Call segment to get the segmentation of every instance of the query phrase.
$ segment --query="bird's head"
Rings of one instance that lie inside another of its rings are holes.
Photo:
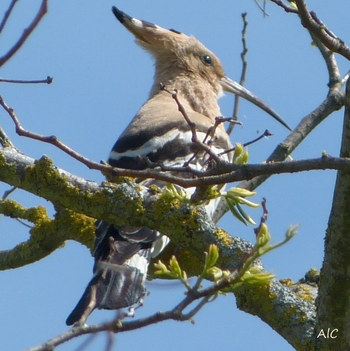
[[[159,90],[159,83],[163,83],[168,89],[177,89],[181,94],[185,96],[192,106],[199,106],[203,104],[216,105],[217,98],[221,96],[224,91],[238,95],[251,102],[269,114],[288,129],[291,130],[284,120],[272,109],[259,98],[242,86],[226,76],[220,61],[216,55],[208,49],[200,42],[192,36],[188,36],[174,29],[169,30],[152,23],[131,17],[113,6],[112,10],[117,19],[135,36],[137,43],[154,57],[156,70],[155,77],[155,81],[151,92],[151,96],[156,94]]]

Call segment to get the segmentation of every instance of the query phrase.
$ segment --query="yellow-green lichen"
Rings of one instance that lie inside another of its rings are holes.
[[[292,292],[296,294],[296,296],[306,301],[313,302],[314,302],[315,299],[317,295],[317,288],[314,286],[304,283],[300,281],[298,282],[293,282],[291,279],[288,278],[280,280],[280,283],[289,288]]]
[[[26,167],[25,175],[21,187],[32,192],[37,195],[46,198],[49,194],[49,200],[54,203],[56,202],[60,203],[63,195],[66,202],[72,199],[72,203],[78,194],[79,194],[80,190],[70,184],[68,180],[64,175],[59,173],[57,169],[53,164],[52,160],[45,156],[38,160],[32,165]],[[68,208],[70,203],[65,203]],[[56,191],[52,191],[53,188]]]
[[[214,234],[217,239],[217,241],[224,245],[228,247],[231,247],[233,243],[234,239],[224,230],[220,228],[216,228],[218,229],[215,229]]]
[[[273,283],[271,282],[263,285],[252,286],[248,284],[242,284],[236,289],[235,294],[237,301],[237,306],[244,310],[248,310],[254,314],[267,316],[272,315],[270,311],[274,310],[273,301],[279,296],[272,291],[271,287]],[[277,320],[270,325],[276,324]]]
[[[288,278],[283,279],[279,280],[280,283],[288,287],[289,287],[295,284],[295,282],[294,282],[290,279]]]
[[[17,173],[17,167],[16,163],[8,163],[5,156],[4,155],[0,153],[0,180],[5,182],[14,186],[18,186],[19,184]]]
[[[135,178],[131,177],[123,176],[115,176],[108,174],[104,174],[106,178],[108,181],[109,182],[116,184],[124,184],[124,183],[128,184],[135,183]]]
[[[58,221],[57,226],[64,225],[64,224],[68,227],[67,230],[69,230],[69,235],[67,235],[67,239],[75,240],[88,247],[92,252],[95,236],[95,224],[96,220],[83,214],[77,213],[70,210],[66,209],[57,213],[56,220]]]

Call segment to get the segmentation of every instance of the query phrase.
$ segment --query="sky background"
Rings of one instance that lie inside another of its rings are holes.
[[[128,0],[100,1],[84,0],[51,0],[49,4],[49,11],[34,33],[16,55],[1,70],[0,77],[16,79],[43,79],[49,75],[55,79],[52,85],[19,85],[2,83],[0,93],[8,104],[14,108],[23,126],[32,131],[46,135],[54,134],[72,148],[95,161],[105,160],[114,142],[146,99],[152,83],[153,66],[151,57],[135,44],[132,35],[112,16],[111,7],[116,6],[131,16],[194,35],[220,58],[228,76],[238,81],[241,73],[241,12],[248,12],[247,44],[249,49],[246,87],[269,104],[293,127],[306,115],[322,102],[327,93],[328,74],[320,54],[311,44],[310,36],[302,27],[297,16],[286,13],[274,4],[268,2],[267,11],[270,16],[265,18],[253,0],[192,1]],[[91,277],[93,261],[89,251],[79,243],[67,242],[65,246],[39,262],[15,270],[0,272],[0,350],[19,351],[43,342],[67,330],[65,319],[77,302]],[[332,171],[319,171],[290,175],[279,175],[271,178],[257,190],[256,201],[267,198],[269,213],[268,224],[275,243],[282,240],[289,225],[300,224],[299,234],[288,244],[263,258],[266,270],[273,272],[278,279],[287,278],[298,280],[312,267],[320,268],[322,264],[324,235],[327,225],[336,172]],[[116,336],[114,350],[143,351],[154,350],[223,350],[293,350],[287,342],[259,319],[237,310],[234,295],[222,296],[204,308],[195,318],[195,325],[171,321]],[[265,160],[278,143],[288,136],[288,131],[250,103],[241,102],[240,119],[245,127],[236,128],[231,138],[233,142],[247,142],[267,128],[275,135],[250,147],[250,163],[259,163]],[[0,109],[1,124],[17,148],[33,158],[38,158],[45,154],[52,158],[57,166],[87,179],[101,182],[104,178],[99,172],[90,170],[51,146],[17,136],[7,114]],[[318,158],[323,150],[334,156],[339,155],[343,110],[333,115],[314,131],[292,155],[293,159]],[[348,43],[350,39],[348,20],[350,5],[348,0],[309,0],[308,4],[331,30]],[[184,288],[178,283],[164,283],[155,281],[147,285],[150,293],[143,308],[137,311],[137,317],[146,316],[159,310],[169,309],[182,299]],[[35,15],[41,0],[23,0],[18,3],[7,27],[0,37],[0,56],[8,50]],[[0,218],[0,250],[9,249],[28,238],[28,229],[14,220]],[[244,226],[227,214],[219,224],[231,234],[254,240],[253,228]],[[18,190],[11,197],[26,206],[45,205],[53,214],[51,205],[44,200]],[[95,311],[88,321],[91,325],[114,317],[114,312]],[[106,334],[94,338],[84,350],[103,350],[107,340]],[[233,104],[233,95],[227,95],[220,100],[223,115],[230,116]],[[60,351],[74,351],[87,338],[83,337],[59,347]],[[340,57],[338,61],[343,76],[350,64]],[[11,1],[0,2],[0,18]],[[10,187],[5,184],[0,184],[0,195]],[[258,221],[261,212],[253,210],[252,215]]]

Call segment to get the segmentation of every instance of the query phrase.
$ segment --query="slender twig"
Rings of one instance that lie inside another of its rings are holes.
[[[196,186],[205,186],[228,183],[238,181],[250,179],[259,176],[267,177],[274,174],[301,172],[301,171],[327,169],[348,169],[350,162],[348,159],[336,158],[325,156],[317,159],[296,161],[284,163],[282,162],[276,162],[268,164],[246,165],[237,165],[229,163],[222,163],[219,171],[215,168],[208,171],[198,171],[197,178],[192,179],[188,179],[170,174],[170,172],[165,172],[149,169],[139,171],[112,167],[107,164],[102,164],[94,162],[79,154],[61,142],[54,136],[43,136],[24,130],[12,108],[11,109],[0,96],[0,104],[7,112],[15,123],[17,134],[54,145],[75,159],[84,164],[91,169],[95,169],[114,176],[124,176],[135,177],[143,179],[150,178],[156,179],[176,184],[185,188]],[[313,128],[331,113],[343,106],[344,102],[344,94],[338,91],[339,88],[334,87],[331,93],[321,106],[306,117],[307,121],[303,120],[296,130],[288,139],[298,137],[299,140],[294,141],[292,145],[290,140],[287,140],[278,146],[284,150],[275,150],[275,154],[269,157],[268,161],[279,159],[274,155],[283,151],[283,155],[288,155],[305,137]],[[178,171],[188,171],[185,167]],[[307,122],[311,117],[312,121]],[[286,150],[287,145],[290,149]],[[339,81],[338,85],[342,85]]]
[[[223,164],[219,172],[215,169],[198,173],[198,178],[186,179],[182,177],[171,175],[170,172],[162,172],[151,169],[142,170],[138,171],[126,169],[114,168],[107,165],[102,165],[86,159],[78,154],[79,158],[74,151],[72,156],[92,169],[100,170],[107,174],[115,176],[128,176],[142,179],[151,178],[160,180],[176,184],[185,188],[199,186],[205,186],[228,183],[250,179],[260,176],[267,177],[274,174],[291,173],[313,170],[329,169],[346,170],[350,170],[350,160],[343,158],[336,158],[329,156],[323,156],[320,158],[297,161],[285,162],[272,162],[261,164],[238,165],[227,163]],[[321,110],[327,115],[335,110],[334,96],[331,96],[328,109],[324,111],[324,105]],[[315,113],[316,118],[324,118],[324,116],[319,116],[320,111]],[[6,157],[6,149],[1,151],[2,155]],[[288,150],[282,148],[283,154],[288,154]],[[284,146],[289,146],[288,140],[286,141]],[[12,149],[9,155],[15,155]],[[43,142],[49,142],[43,137]],[[343,97],[339,103],[343,104]],[[294,144],[289,147],[296,147]],[[281,152],[279,149],[274,152]],[[64,146],[62,149],[66,151]],[[300,138],[303,138],[301,133]],[[271,156],[272,161],[274,156]]]
[[[86,349],[93,340],[93,339],[97,337],[97,334],[95,333],[91,334],[90,334],[88,338],[85,339],[83,343],[74,350],[75,351],[82,351],[86,350]]]
[[[241,278],[242,272],[233,271],[229,276],[210,286],[199,290],[192,290],[188,291],[184,299],[172,309],[166,312],[158,312],[150,316],[133,321],[128,321],[120,323],[119,319],[115,319],[109,322],[88,326],[87,325],[74,327],[70,330],[61,334],[42,344],[32,348],[27,349],[27,351],[42,351],[51,350],[60,345],[79,336],[89,334],[94,334],[105,331],[109,332],[118,333],[137,329],[167,320],[184,321],[189,320],[203,308],[206,303],[210,302],[211,297],[221,290],[233,284]],[[188,312],[184,314],[184,310],[193,303],[199,300],[198,304]]]
[[[49,76],[48,75],[46,79],[38,80],[22,80],[8,79],[0,78],[0,82],[10,83],[25,84],[37,84],[41,83],[50,84],[53,82],[53,78]]]
[[[233,118],[227,118],[222,116],[216,117],[215,118],[215,122],[213,126],[209,128],[208,129],[206,135],[201,143],[205,143],[210,146],[215,135],[216,130],[220,124],[224,123],[225,122],[230,122],[231,124],[235,124],[242,125],[242,123],[238,121],[233,120]],[[199,148],[196,152],[194,152],[190,159],[185,162],[183,166],[184,167],[188,167],[191,162],[196,158],[199,152]],[[218,156],[220,156],[226,153],[229,153],[231,149],[230,149],[218,154]],[[208,142],[207,140],[210,136],[210,140]],[[206,161],[209,162],[209,161],[210,160]]]
[[[283,2],[284,1],[278,0],[272,0],[270,1],[281,7],[286,11],[284,12],[298,14],[298,10],[295,9],[290,7]]]
[[[326,31],[329,36],[335,39],[339,40],[339,39],[333,32],[329,30],[323,22],[319,19],[317,15],[314,11],[310,11],[310,15],[315,22]]]
[[[6,190],[1,198],[3,200],[4,200],[8,197],[9,197],[10,194],[14,192],[17,188],[18,187],[13,186],[15,187],[12,187],[8,190]]]
[[[0,104],[5,110],[14,122],[17,134],[26,137],[53,145],[61,150],[73,158],[87,166],[89,169],[93,169],[115,176],[124,176],[137,177],[143,179],[152,178],[169,182],[173,182],[177,185],[176,178],[181,179],[184,178],[175,177],[166,172],[170,171],[185,172],[189,171],[188,167],[180,167],[174,168],[162,166],[163,165],[153,164],[152,167],[160,166],[161,171],[152,169],[140,170],[135,170],[112,167],[105,162],[97,163],[81,155],[63,143],[55,136],[43,136],[24,129],[21,124],[13,109],[7,105],[0,95]],[[205,175],[207,171],[199,171],[193,170],[193,173],[199,177]]]
[[[24,136],[36,140],[51,144],[57,147],[72,157],[78,160],[83,163],[90,168],[96,168],[102,171],[111,167],[107,166],[103,166],[91,161],[83,156],[79,154],[60,141],[58,139],[56,136],[45,136],[34,133],[24,129],[21,124],[13,109],[7,105],[0,95],[0,104],[7,112],[13,121],[15,125],[16,129],[16,133],[21,136]]]
[[[245,147],[248,146],[257,142],[266,137],[269,137],[273,135],[270,131],[266,129],[261,135],[254,139],[248,142],[242,144],[244,148]],[[236,148],[237,147],[233,147],[233,148],[226,150],[218,154],[220,157],[223,154],[230,152],[233,152]]]
[[[12,47],[4,56],[0,57],[0,67],[4,64],[20,49],[23,44],[31,34],[36,27],[47,12],[48,5],[47,7],[48,0],[42,0],[39,10],[36,16],[33,20],[31,24],[24,30],[22,35],[18,40]]]
[[[257,236],[261,228],[262,224],[265,224],[267,220],[268,216],[267,201],[264,197],[261,203],[263,211],[263,213],[260,220],[259,226],[254,229],[254,232],[256,236]]]
[[[172,166],[171,167],[163,165],[165,164],[161,162],[153,162],[146,158],[145,160],[147,163],[147,168],[153,169],[158,168],[163,172],[178,172],[191,173],[196,176],[199,177],[203,176],[203,170],[198,170],[187,165],[187,161],[183,166],[176,167]]]
[[[14,191],[18,189],[19,188],[15,187],[16,186],[12,187],[8,190],[6,190],[1,198],[1,200],[6,200]],[[15,218],[15,220],[24,226],[28,228],[32,229],[32,226],[26,223],[22,220],[19,218]]]
[[[341,55],[350,60],[350,48],[339,38],[329,31],[325,25],[318,18],[314,12],[311,13],[308,9],[304,0],[294,0],[297,6],[299,11],[299,17],[300,15],[302,25],[318,38],[328,49]]]
[[[263,1],[264,5],[262,7],[259,3],[259,0],[254,0],[254,1],[259,8],[263,13],[264,17],[269,16],[269,15],[266,11],[266,0]]]
[[[115,339],[115,335],[112,332],[108,331],[106,336],[107,338],[106,346],[105,350],[108,351],[112,351]]]
[[[248,23],[246,19],[247,15],[247,13],[242,13],[243,24],[242,35],[242,39],[243,49],[241,53],[242,69],[241,73],[240,82],[239,82],[241,86],[244,86],[246,78],[246,75],[248,63],[246,59],[246,57],[248,50],[246,43],[246,34]],[[232,118],[233,122],[238,120],[238,112],[239,108],[240,96],[236,95],[235,94],[234,102],[234,106],[233,111]],[[231,123],[228,127],[226,131],[228,135],[230,135],[234,128],[235,124]]]
[[[8,9],[5,13],[3,18],[0,24],[0,33],[1,33],[6,24],[8,19],[10,16],[12,11],[18,0],[12,0],[11,4],[10,4]]]
[[[160,89],[165,91],[170,94],[175,101],[178,107],[179,112],[181,113],[189,126],[192,134],[192,142],[196,144],[199,148],[204,150],[217,164],[221,163],[222,161],[215,152],[213,152],[209,145],[205,144],[205,142],[199,140],[198,136],[197,135],[196,125],[189,117],[185,109],[179,100],[177,94],[177,89],[172,92],[167,89],[164,84],[161,83],[160,88]]]
[[[304,0],[294,0],[297,7],[297,10],[289,7],[280,0],[270,0],[284,9],[286,12],[298,14],[301,20],[302,25],[308,30],[326,46],[330,50],[341,55],[350,60],[350,47],[341,39],[328,29],[326,25],[319,19],[315,12],[309,11]]]
[[[326,64],[329,76],[329,88],[326,99],[314,110],[312,111],[301,120],[299,124],[289,136],[285,140],[281,142],[267,159],[268,162],[282,161],[296,149],[299,145],[308,135],[311,131],[317,127],[320,123],[334,112],[340,109],[344,106],[345,96],[341,89],[345,82],[340,75],[340,71],[333,52],[327,48],[319,38],[312,33],[310,33],[312,39],[317,46]],[[266,175],[262,175],[251,180],[242,182],[239,186],[253,190],[265,181],[270,176]],[[281,1],[275,0],[271,0],[275,3],[283,8],[287,12],[292,12],[298,14],[297,10],[289,11]],[[221,208],[220,214],[217,214],[218,220],[228,209],[223,206]]]

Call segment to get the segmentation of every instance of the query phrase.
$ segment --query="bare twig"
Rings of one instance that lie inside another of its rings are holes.
[[[184,321],[191,320],[193,316],[197,314],[204,306],[206,304],[211,301],[211,297],[218,293],[222,289],[232,286],[241,279],[241,278],[247,269],[239,271],[235,270],[225,277],[206,288],[203,288],[199,290],[194,288],[187,291],[185,298],[172,309],[166,312],[158,312],[150,316],[134,321],[128,321],[120,323],[119,317],[109,322],[90,326],[78,326],[42,344],[27,350],[28,351],[42,351],[54,348],[78,336],[89,334],[95,334],[103,331],[117,333],[134,330],[167,320]],[[199,301],[189,312],[185,313],[183,311],[196,301]],[[246,260],[251,257],[247,256]]]
[[[326,47],[313,33],[309,33],[317,46],[327,66],[329,77],[329,90],[327,94],[327,98],[314,110],[312,111],[301,120],[299,124],[294,130],[283,142],[279,143],[277,147],[267,159],[267,162],[283,161],[287,156],[291,154],[308,135],[313,129],[334,112],[340,109],[344,106],[345,99],[345,95],[341,90],[345,82],[340,75],[340,71],[333,52]],[[239,186],[252,190],[256,188],[270,177],[267,175],[262,175],[254,179],[242,182]],[[217,214],[217,220],[228,210],[225,205],[220,205],[220,213]],[[299,13],[294,11],[287,11],[280,1],[272,0],[275,3],[282,7],[288,12]]]
[[[42,136],[26,130],[22,127],[12,108],[8,106],[0,96],[0,104],[7,112],[15,123],[17,134],[54,145],[75,159],[84,164],[91,169],[95,169],[114,176],[127,176],[141,178],[141,179],[152,178],[179,185],[186,188],[196,186],[204,186],[251,179],[258,176],[268,177],[273,174],[297,172],[309,170],[324,169],[343,169],[347,167],[348,160],[339,159],[328,157],[323,157],[319,159],[298,161],[283,163],[276,162],[272,164],[252,165],[246,165],[240,166],[228,163],[221,162],[220,166],[220,170],[214,169],[207,171],[198,171],[196,179],[185,179],[181,177],[175,176],[167,172],[149,169],[139,171],[126,169],[114,168],[106,164],[101,164],[94,162],[79,154],[61,142],[54,136]],[[267,161],[279,160],[289,155],[313,128],[331,113],[343,106],[344,102],[344,96],[340,90],[341,82],[338,82],[338,84],[332,88],[331,92],[321,106],[307,117],[301,123],[291,135],[287,139],[284,143],[279,145],[278,149],[271,156]],[[211,156],[213,152],[208,145],[203,144],[203,148],[209,151]],[[176,170],[181,171],[187,171],[189,170],[185,167]],[[215,153],[215,158],[220,158]],[[280,152],[282,156],[277,156]],[[310,117],[312,121],[308,121]],[[168,170],[175,170],[171,168]]]
[[[244,147],[248,146],[257,142],[265,137],[268,137],[274,135],[266,129],[261,135],[254,139],[250,141],[243,144],[243,148]],[[233,148],[226,150],[225,151],[218,154],[220,157],[223,154],[234,151],[236,148],[237,147],[233,147]]]
[[[0,104],[7,112],[13,121],[15,125],[16,129],[16,133],[21,136],[24,136],[36,140],[51,144],[57,147],[72,157],[76,159],[84,164],[90,168],[98,169],[103,171],[111,167],[107,166],[103,166],[91,161],[83,156],[79,154],[58,140],[56,136],[45,136],[41,135],[25,130],[22,126],[20,122],[13,109],[7,105],[0,95]]]
[[[97,337],[97,333],[93,333],[91,334],[90,334],[88,338],[86,338],[82,344],[77,348],[73,351],[85,351],[86,349],[93,340],[93,339]]]
[[[217,164],[222,163],[222,161],[215,152],[213,152],[209,145],[206,144],[205,141],[200,141],[198,138],[196,128],[196,123],[192,122],[183,106],[179,100],[177,94],[177,89],[173,92],[169,91],[161,82],[160,89],[165,91],[170,94],[175,101],[178,107],[179,112],[181,113],[189,126],[192,133],[192,142],[196,144],[199,148],[204,150]]]
[[[22,80],[8,79],[0,78],[0,82],[10,83],[25,84],[37,84],[41,83],[50,84],[53,82],[53,78],[49,76],[48,75],[46,79],[38,80]]]
[[[329,169],[350,172],[350,160],[346,158],[339,158],[326,155],[319,158],[300,160],[301,161],[279,162],[273,162],[258,164],[253,164],[237,165],[228,163],[224,165],[226,172],[211,175],[212,171],[203,172],[203,176],[194,179],[190,178],[188,179],[176,176],[170,175],[169,172],[163,173],[152,170],[136,171],[121,169],[116,169],[106,167],[106,171],[110,174],[117,176],[132,177],[144,179],[151,178],[160,180],[178,185],[185,188],[191,187],[216,185],[246,180],[253,179],[259,176],[266,177],[278,174],[294,173],[315,170],[324,170]],[[12,163],[15,162],[22,167],[28,165],[35,164],[33,159],[17,152],[15,149],[7,149],[0,150],[0,154],[6,159],[4,161]],[[13,185],[6,174],[0,174],[0,180]],[[18,177],[25,177],[25,169],[17,167]],[[6,170],[5,163],[0,169]],[[32,193],[37,194],[32,189]],[[45,188],[47,192],[50,189]],[[12,165],[7,166],[12,168]]]
[[[328,49],[341,55],[350,60],[350,49],[344,42],[344,41],[337,37],[331,32],[327,28],[317,17],[315,13],[308,10],[306,4],[304,0],[294,0],[297,6],[299,11],[299,17],[300,15],[302,25],[318,38]]]
[[[229,122],[232,124],[237,124],[242,125],[242,123],[238,121],[233,120],[233,118],[228,118],[221,116],[219,117],[215,117],[215,122],[213,126],[209,128],[202,142],[202,143],[206,143],[207,145],[211,145],[212,139],[214,138],[217,127],[221,124],[225,122]],[[194,153],[193,154],[190,159],[185,162],[183,166],[187,168],[192,161],[197,155],[199,151],[199,149]],[[222,152],[217,155],[220,156],[224,154],[229,153],[233,149],[229,149]],[[210,136],[210,140],[208,142],[207,140]]]
[[[39,10],[36,16],[33,20],[31,24],[24,30],[22,35],[18,40],[12,47],[4,56],[0,57],[0,67],[8,61],[21,47],[26,40],[37,26],[41,20],[47,12],[47,6],[48,0],[42,0]]]
[[[1,199],[3,200],[5,199],[13,192],[18,188],[14,186],[12,187],[8,190],[5,191]]]
[[[259,4],[259,0],[254,0],[254,1],[259,8],[263,13],[264,17],[269,16],[269,15],[266,11],[266,0],[263,0],[263,6],[262,6]]]
[[[341,55],[350,60],[350,47],[341,39],[328,29],[324,23],[319,19],[315,12],[309,11],[304,0],[294,0],[298,10],[293,9],[286,5],[280,0],[270,0],[284,9],[287,12],[298,14],[301,20],[302,25],[308,30],[326,46],[330,50]]]
[[[263,213],[261,217],[259,226],[256,228],[254,230],[255,235],[257,236],[261,228],[262,224],[265,224],[267,220],[268,216],[267,201],[264,197],[261,203],[263,211]]]
[[[108,351],[112,351],[115,339],[115,335],[111,332],[107,332],[107,336],[106,334],[107,339],[106,346],[105,350]]]
[[[5,13],[3,19],[0,24],[0,33],[1,33],[6,24],[7,21],[10,16],[11,13],[18,0],[12,0],[11,4],[10,4],[8,9]]]
[[[78,336],[89,334],[94,334],[105,331],[117,333],[127,331],[138,329],[147,326],[167,320],[185,321],[194,316],[208,301],[208,297],[204,296],[202,292],[197,294],[193,293],[187,295],[180,303],[171,310],[166,312],[158,312],[150,316],[134,321],[120,323],[116,323],[116,320],[100,324],[88,326],[87,325],[75,327],[74,328],[55,337],[45,343],[26,350],[29,351],[45,351],[49,349],[52,350],[56,347]],[[184,315],[183,310],[193,302],[198,299],[201,299],[200,303],[190,312]],[[211,294],[211,290],[205,289]]]
[[[242,34],[242,38],[243,50],[240,56],[241,56],[242,66],[242,70],[240,80],[240,85],[244,86],[246,77],[247,66],[248,64],[246,59],[246,55],[248,51],[246,44],[246,32],[248,24],[247,19],[246,21],[247,13],[242,13],[243,25]],[[235,94],[234,103],[234,107],[232,117],[233,120],[236,121],[238,120],[238,115],[240,96],[236,95]],[[229,136],[233,130],[235,125],[231,123],[228,127],[226,131]]]

